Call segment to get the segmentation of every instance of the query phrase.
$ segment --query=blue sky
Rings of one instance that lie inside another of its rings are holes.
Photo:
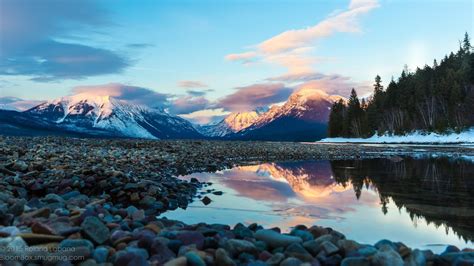
[[[78,90],[102,91],[119,90],[123,87],[151,90],[157,94],[156,100],[165,101],[154,105],[168,107],[171,112],[184,115],[201,110],[215,110],[199,113],[195,116],[237,111],[281,101],[295,88],[303,86],[315,86],[331,94],[347,95],[353,86],[366,96],[370,91],[370,85],[375,75],[380,74],[385,82],[398,76],[405,63],[412,69],[433,61],[458,48],[458,42],[466,31],[472,35],[474,26],[474,5],[471,0],[437,1],[380,0],[324,1],[297,0],[291,1],[124,1],[0,0],[0,96],[12,96],[33,100],[45,100],[67,95]],[[233,101],[246,103],[230,105],[226,104]]]

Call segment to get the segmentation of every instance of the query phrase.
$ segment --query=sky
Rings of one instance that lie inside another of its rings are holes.
[[[441,58],[447,53],[457,50],[465,32],[473,36],[474,22],[474,2],[470,0],[336,0],[332,1],[286,0],[173,1],[77,0],[0,0],[0,97],[16,97],[33,102],[52,99],[76,93],[109,94],[122,99],[165,109],[169,112],[202,123],[209,122],[230,112],[245,111],[285,101],[294,90],[303,87],[314,87],[332,94],[347,96],[353,87],[362,96],[369,96],[374,77],[379,73],[385,86],[393,78],[397,78],[406,63],[411,71]]]

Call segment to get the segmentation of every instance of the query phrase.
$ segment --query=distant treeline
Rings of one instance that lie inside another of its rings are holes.
[[[398,80],[392,80],[385,90],[382,85],[381,78],[377,75],[375,79],[374,91],[369,99],[359,99],[354,88],[348,102],[341,100],[333,104],[330,114],[328,132],[330,137],[369,137],[376,133],[381,134],[387,133],[399,135],[416,130],[443,132],[452,130],[459,131],[474,125],[474,54],[467,32],[457,53],[452,52],[443,58],[439,64],[435,59],[432,67],[427,65],[423,69],[417,68],[414,72],[410,72],[406,65]]]

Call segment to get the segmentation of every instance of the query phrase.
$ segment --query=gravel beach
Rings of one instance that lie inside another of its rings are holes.
[[[0,138],[0,265],[72,265],[265,265],[474,265],[474,249],[461,250],[451,245],[442,255],[426,250],[411,249],[403,244],[382,240],[374,245],[365,245],[346,239],[342,232],[314,225],[300,225],[287,234],[281,233],[279,228],[263,228],[257,224],[231,226],[218,224],[205,224],[187,225],[182,222],[155,218],[161,213],[178,208],[184,208],[196,198],[196,192],[207,187],[209,192],[218,195],[210,183],[202,183],[195,179],[189,181],[179,180],[176,176],[203,171],[215,171],[235,166],[261,162],[321,159],[395,158],[412,153],[423,154],[448,154],[453,157],[474,156],[474,149],[466,146],[422,146],[282,143],[278,142],[196,141],[150,141],[144,140],[5,137]]]

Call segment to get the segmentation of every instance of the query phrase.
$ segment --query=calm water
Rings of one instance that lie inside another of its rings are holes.
[[[207,207],[200,201],[193,202],[186,211],[181,209],[167,213],[162,216],[190,223],[200,222],[233,224],[243,221],[247,223],[257,222],[267,227],[277,226],[286,230],[298,224],[310,225],[315,224],[331,227],[342,232],[349,238],[364,243],[372,244],[383,238],[403,242],[409,246],[420,248],[429,248],[436,252],[442,251],[446,244],[453,244],[459,247],[474,247],[474,164],[468,160],[453,160],[445,158],[415,159],[410,157],[402,160],[376,159],[352,161],[315,161],[268,163],[252,166],[239,167],[214,173],[198,173],[183,177],[187,179],[192,177],[214,183],[209,188],[224,192],[223,196],[207,195],[213,200]]]

